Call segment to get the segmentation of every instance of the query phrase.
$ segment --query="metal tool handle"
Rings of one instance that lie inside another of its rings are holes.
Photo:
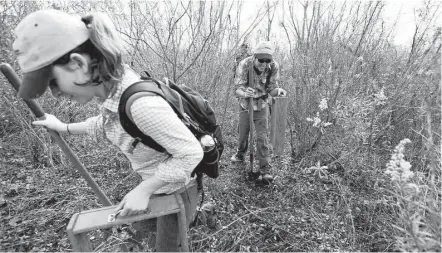
[[[249,163],[250,168],[250,172],[253,172],[254,170],[254,130],[253,113],[254,115],[253,106],[253,98],[249,98],[249,108],[248,106],[249,114],[249,123],[250,127],[249,134],[250,139],[249,141],[249,145],[250,153],[249,151],[250,157],[250,165]]]
[[[249,120],[249,138],[250,136],[249,145],[250,162],[249,164],[250,168],[250,172],[254,172],[254,124],[253,117],[254,119],[253,98],[251,97],[247,100],[249,100],[248,106]],[[252,76],[253,67],[252,67],[248,69],[248,74],[249,76],[248,81],[249,87],[251,87],[253,83],[253,74]]]

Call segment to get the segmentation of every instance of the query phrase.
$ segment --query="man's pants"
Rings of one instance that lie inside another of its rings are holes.
[[[268,143],[267,139],[268,125],[268,110],[267,106],[259,111],[253,111],[253,117],[254,127],[256,132],[257,148],[257,155],[259,162],[260,168],[269,165],[270,160],[269,153]],[[245,156],[248,148],[248,142],[250,129],[249,118],[249,112],[244,110],[239,112],[239,128],[238,126],[239,134],[239,146],[237,150],[239,155]]]
[[[151,219],[136,223],[133,223],[133,225],[138,231],[142,235],[146,236],[147,232],[149,232],[156,229],[155,250],[157,252],[176,252],[181,251],[180,246],[180,241],[178,223],[178,218],[177,214],[171,214],[159,217],[155,219]],[[197,184],[193,184],[180,194],[183,200],[185,208],[187,225],[188,227],[191,221],[192,222],[195,214],[198,198]],[[142,239],[141,237],[136,239]]]

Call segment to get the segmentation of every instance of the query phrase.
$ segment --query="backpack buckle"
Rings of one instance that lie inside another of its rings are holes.
[[[131,144],[128,151],[131,155],[132,154],[135,148],[138,144],[138,143],[142,141],[140,137],[136,137],[132,143]]]

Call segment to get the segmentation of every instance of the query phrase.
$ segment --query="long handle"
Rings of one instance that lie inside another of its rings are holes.
[[[249,129],[250,135],[249,133],[250,141],[249,139],[250,159],[250,172],[254,172],[254,124],[253,117],[254,119],[253,99],[254,98],[250,97],[248,102],[249,124]],[[248,86],[253,88],[254,84],[252,71],[253,66],[248,69]]]
[[[250,132],[249,136],[250,138],[249,142],[250,156],[250,172],[253,172],[254,170],[254,131],[253,112],[254,114],[253,105],[253,98],[249,98],[249,104],[248,108],[249,114],[249,124],[250,128],[249,132]]]
[[[102,203],[107,206],[111,206],[113,204],[110,200],[100,188],[97,184],[72,150],[58,132],[48,129],[47,129],[49,133],[54,140],[59,146],[83,177],[99,198]],[[15,90],[18,91],[21,83],[21,81],[11,66],[8,64],[2,63],[4,64],[0,64],[0,69],[3,74],[8,80]],[[32,99],[24,100],[24,101],[28,106],[37,118],[41,119],[45,118],[44,112],[37,102]]]

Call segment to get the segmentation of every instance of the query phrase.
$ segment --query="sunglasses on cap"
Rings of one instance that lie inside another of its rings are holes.
[[[269,59],[258,59],[258,62],[261,63],[269,63],[272,61]]]

